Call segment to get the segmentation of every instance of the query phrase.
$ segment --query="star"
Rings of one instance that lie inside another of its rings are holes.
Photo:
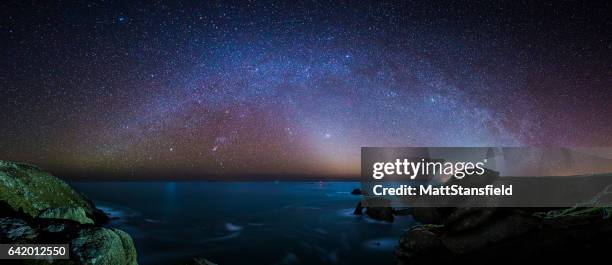
[[[358,175],[360,146],[612,146],[612,131],[610,102],[609,53],[609,7],[586,2],[570,9],[565,2],[538,5],[490,2],[472,5],[429,3],[367,1],[353,6],[323,1],[307,1],[291,9],[282,4],[259,1],[248,4],[234,3],[191,5],[154,5],[146,8],[128,3],[93,4],[82,10],[45,3],[10,5],[17,13],[7,16],[3,48],[11,59],[1,61],[2,77],[0,127],[0,157],[29,162],[60,171],[95,167],[119,174],[134,168],[160,172],[170,167],[177,171],[187,168],[195,175],[318,174]],[[542,38],[542,32],[554,32]]]

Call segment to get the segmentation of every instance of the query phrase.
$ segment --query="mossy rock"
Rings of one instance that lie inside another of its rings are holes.
[[[113,232],[118,235],[121,240],[125,255],[125,260],[126,264],[137,264],[137,255],[133,240],[130,235],[123,231],[118,229],[117,229],[112,228]]]
[[[14,244],[52,243],[57,244],[68,244],[70,248],[70,259],[62,260],[53,260],[43,259],[15,261],[9,264],[19,264],[36,265],[40,264],[73,265],[93,264],[102,265],[112,264],[123,265],[137,265],[137,255],[132,238],[126,233],[120,230],[92,225],[83,225],[73,221],[57,219],[52,220],[39,218],[27,220],[11,217],[0,217],[0,242]]]
[[[7,242],[19,243],[26,242],[35,238],[38,237],[38,232],[33,228],[24,220],[7,217],[5,218],[0,218],[0,242],[4,243]]]
[[[62,219],[73,220],[78,222],[82,224],[92,224],[95,222],[90,218],[88,217],[84,209],[79,207],[62,207],[58,208],[50,208],[42,212],[38,216],[38,218],[58,219]]]
[[[72,240],[71,245],[72,250],[77,256],[79,264],[114,265],[136,265],[136,252],[131,237],[121,230],[98,227],[92,227],[80,230],[78,236]]]
[[[9,214],[0,218],[0,242],[13,243],[68,242],[71,248],[71,258],[66,260],[22,260],[16,264],[50,264],[65,265],[88,264],[104,265],[108,264],[129,265],[137,265],[136,252],[133,241],[129,235],[121,230],[103,227],[99,226],[107,216],[93,205],[89,200],[72,189],[69,185],[34,166],[4,161],[0,161],[0,212]]]
[[[25,164],[9,162],[0,160],[0,202],[6,207],[17,213],[21,213],[33,218],[37,217],[42,213],[46,211],[48,216],[54,216],[57,218],[70,219],[76,216],[75,221],[89,223],[94,218],[96,210],[94,206],[84,197],[72,189],[68,184],[35,166]],[[56,208],[71,209],[73,210],[55,210],[47,211]],[[85,218],[82,216],[81,211],[85,214]]]

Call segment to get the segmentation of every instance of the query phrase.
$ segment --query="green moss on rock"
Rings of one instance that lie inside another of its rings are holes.
[[[76,216],[75,221],[89,223],[92,221],[88,216],[93,216],[94,207],[86,199],[71,188],[68,184],[35,166],[25,164],[9,162],[0,160],[0,201],[6,204],[16,212],[21,212],[33,218],[37,217],[42,213],[51,208],[67,208],[72,210],[59,210],[55,212],[46,213],[46,216],[54,216],[65,219],[71,219],[71,216]],[[87,216],[83,218],[81,211]],[[73,210],[81,208],[82,210]]]
[[[95,222],[87,216],[84,209],[79,207],[62,207],[58,208],[50,208],[42,212],[38,216],[39,218],[62,219],[73,220],[78,222],[82,224],[92,224]]]
[[[125,255],[125,264],[134,265],[138,264],[137,263],[137,255],[133,240],[130,236],[130,235],[123,231],[118,229],[117,229],[112,228],[113,232],[117,234],[120,237],[124,251]]]
[[[116,264],[129,265],[136,265],[136,252],[134,248],[133,243],[127,234],[120,230],[97,227],[93,227],[80,230],[78,236],[72,240],[71,245],[73,251],[78,257],[80,264],[112,265]]]
[[[89,200],[75,191],[69,185],[34,166],[3,161],[0,160],[0,211],[8,213],[0,218],[0,243],[25,243],[56,242],[69,243],[71,250],[71,258],[66,260],[21,260],[15,264],[49,264],[66,265],[89,264],[105,265],[109,264],[126,265],[137,265],[137,256],[133,241],[127,233],[117,229],[101,227],[101,221],[108,217],[94,206]]]

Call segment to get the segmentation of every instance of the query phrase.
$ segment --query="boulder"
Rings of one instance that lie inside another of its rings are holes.
[[[353,214],[356,215],[362,215],[363,213],[363,209],[361,201],[359,201],[355,209]]]
[[[137,265],[137,255],[133,240],[130,235],[123,231],[118,229],[112,228],[113,232],[118,235],[121,240],[125,255],[125,260],[126,264],[135,265]]]
[[[352,190],[351,193],[353,195],[362,195],[362,191],[358,188],[356,188]]]
[[[399,245],[404,249],[411,249],[413,254],[421,254],[425,252],[435,252],[441,250],[444,246],[440,237],[440,234],[442,231],[443,226],[433,225],[418,225],[420,226],[415,226],[408,230],[405,235],[400,238]]]
[[[131,265],[136,264],[136,253],[131,238],[123,232],[115,229],[111,229],[100,227],[91,227],[80,230],[77,236],[72,240],[70,245],[80,264],[110,265],[115,264]]]
[[[120,230],[112,228],[108,228],[92,225],[84,225],[71,220],[55,219],[36,219],[26,220],[10,217],[0,218],[0,242],[14,244],[18,243],[23,244],[45,243],[68,244],[71,248],[71,255],[70,260],[61,260],[58,264],[91,264],[104,265],[108,264],[129,265],[137,265],[137,256],[133,241],[128,234]],[[23,263],[15,263],[18,264],[31,264],[24,260]]]
[[[28,225],[26,221],[20,219],[9,217],[0,218],[0,242],[13,242],[15,243],[26,242],[35,238],[39,235],[37,230]]]

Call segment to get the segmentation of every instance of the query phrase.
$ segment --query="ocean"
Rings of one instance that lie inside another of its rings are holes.
[[[392,224],[372,220],[364,216],[356,216],[351,213],[361,197],[349,194],[351,190],[361,186],[356,182],[199,182],[71,182],[73,187],[93,200],[99,208],[110,214],[113,219],[109,225],[125,230],[133,237],[137,249],[139,265],[183,264],[194,258],[205,258],[220,265],[253,264],[394,264],[393,251],[401,234],[415,222],[409,217],[400,217]]]

